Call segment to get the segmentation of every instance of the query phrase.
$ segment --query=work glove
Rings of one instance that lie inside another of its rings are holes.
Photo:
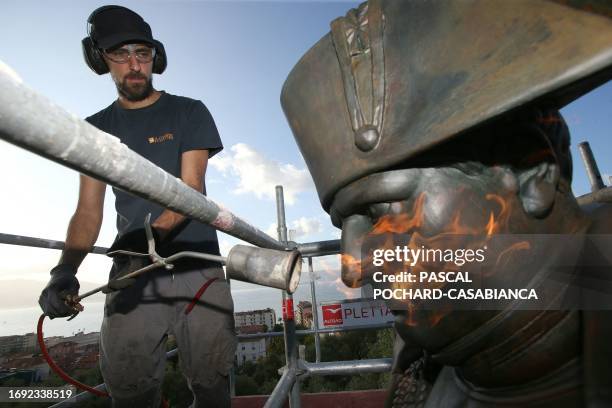
[[[79,282],[75,275],[77,270],[73,265],[65,264],[59,264],[50,271],[51,278],[39,297],[39,303],[44,313],[52,319],[58,317],[65,317],[70,316],[82,310],[82,306],[71,299],[77,296],[80,286]]]

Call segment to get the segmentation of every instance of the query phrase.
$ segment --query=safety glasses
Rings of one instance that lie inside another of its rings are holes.
[[[113,50],[108,51],[104,51],[104,55],[110,60],[116,63],[124,64],[128,62],[131,54],[133,54],[136,59],[139,63],[148,63],[152,61],[155,56],[156,49],[142,45],[133,44],[129,44]]]

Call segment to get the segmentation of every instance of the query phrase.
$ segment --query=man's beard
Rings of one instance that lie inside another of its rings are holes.
[[[153,91],[152,81],[152,77],[147,78],[147,77],[141,74],[136,73],[132,73],[125,76],[122,82],[116,82],[116,86],[118,91],[121,96],[125,97],[128,101],[135,102],[141,101],[147,98]],[[145,79],[145,83],[133,83],[132,85],[128,85],[128,78],[135,79]]]

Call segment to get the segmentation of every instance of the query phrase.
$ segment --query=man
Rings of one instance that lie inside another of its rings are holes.
[[[233,326],[233,302],[220,265],[212,263],[178,261],[171,273],[162,269],[145,274],[125,289],[107,295],[101,334],[100,367],[114,406],[157,407],[161,400],[160,388],[164,377],[167,334],[175,334],[181,366],[194,397],[193,407],[230,407],[228,373],[232,364],[236,343]],[[117,88],[118,100],[86,120],[93,125],[120,138],[123,143],[199,192],[205,193],[204,178],[208,159],[221,150],[222,146],[214,121],[202,102],[156,90],[152,84],[152,73],[161,74],[167,65],[163,44],[153,38],[150,26],[135,12],[121,6],[105,6],[94,11],[89,18],[89,36],[82,41],[86,63],[98,74],[109,72]],[[209,226],[187,219],[182,215],[113,188],[116,199],[118,235],[112,248],[147,253],[144,229],[145,216],[150,213],[158,251],[163,257],[186,249],[215,254],[219,253],[216,231]],[[97,239],[102,221],[105,183],[81,174],[78,205],[68,227],[66,246],[59,263],[51,272],[51,280],[42,293],[39,302],[45,313],[51,318],[71,315],[82,307],[69,301],[78,292],[79,284],[75,275],[80,264]],[[145,266],[147,257],[115,257],[110,275],[111,279]],[[205,282],[210,285],[201,299],[192,299]],[[197,306],[187,313],[187,306],[195,301]]]
[[[571,191],[572,166],[568,130],[557,109],[612,77],[612,9],[602,3],[553,1],[492,2],[485,0],[458,2],[436,2],[371,0],[332,22],[331,31],[308,51],[293,69],[283,87],[282,104],[298,144],[312,174],[322,205],[342,232],[342,280],[351,288],[371,283],[365,244],[375,237],[403,233],[420,248],[448,249],[485,248],[490,262],[482,266],[486,278],[540,291],[538,308],[522,301],[465,310],[460,302],[442,300],[392,303],[396,312],[393,383],[387,406],[438,408],[611,406],[612,379],[608,365],[612,358],[612,347],[603,340],[612,333],[610,272],[609,245],[601,245],[602,235],[612,232],[612,204],[601,202],[580,207]],[[493,250],[491,244],[506,236],[512,239],[527,235],[519,245]],[[445,271],[446,264],[432,262],[412,271]],[[443,246],[457,236],[464,246]],[[562,237],[567,245],[556,245]]]

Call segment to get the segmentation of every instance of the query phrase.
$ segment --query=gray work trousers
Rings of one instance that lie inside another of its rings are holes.
[[[230,407],[230,400],[228,374],[232,366],[237,342],[234,329],[233,304],[228,283],[224,279],[222,267],[191,263],[176,266],[171,272],[161,268],[142,275],[131,287],[107,294],[100,343],[100,368],[114,407],[135,407],[157,408],[161,402],[161,386],[164,378],[166,359],[166,342],[168,334],[174,334],[177,342],[180,365],[194,397],[192,407]],[[143,266],[139,258],[115,260],[111,273],[111,279]],[[210,278],[218,278],[207,289],[189,314],[185,314],[185,310],[200,287]]]

